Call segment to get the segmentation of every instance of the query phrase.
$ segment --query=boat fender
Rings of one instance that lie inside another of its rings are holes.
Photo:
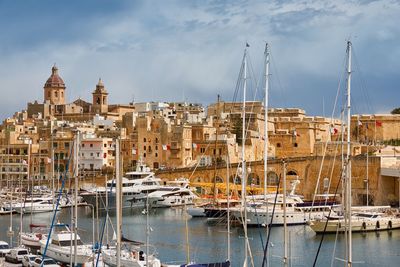
[[[391,229],[392,229],[392,221],[389,221],[388,224],[388,228]]]
[[[380,227],[380,222],[378,220],[376,223],[376,229],[379,229]]]
[[[364,229],[365,231],[366,227],[366,222],[363,222],[362,225],[362,229]]]

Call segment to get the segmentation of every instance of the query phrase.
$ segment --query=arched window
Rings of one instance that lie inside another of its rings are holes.
[[[224,182],[222,178],[218,176],[215,177],[215,182],[218,183],[223,183]]]
[[[143,142],[146,142],[146,138],[143,138]]]
[[[274,186],[278,185],[279,179],[278,175],[275,172],[271,171],[267,173],[267,179],[268,185]]]
[[[234,184],[241,184],[241,178],[238,176],[232,175],[230,178],[230,182]]]
[[[260,180],[259,176],[255,173],[250,173],[248,176],[248,184],[251,185],[260,185]]]
[[[100,97],[97,97],[96,103],[99,105],[101,101],[100,102]]]
[[[297,172],[295,170],[292,170],[288,171],[286,175],[287,175],[290,176],[288,175],[293,176],[297,176]]]
[[[328,189],[329,185],[329,178],[325,177],[323,180],[323,186],[325,190]]]
[[[58,98],[58,92],[56,90],[54,93],[56,98]]]

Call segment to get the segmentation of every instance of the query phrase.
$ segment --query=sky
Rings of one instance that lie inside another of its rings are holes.
[[[399,106],[400,62],[400,2],[395,0],[370,1],[366,0],[304,1],[209,1],[173,0],[155,1],[75,0],[66,1],[34,0],[17,1],[0,0],[0,120],[4,119],[25,108],[28,102],[43,101],[43,86],[51,72],[51,68],[55,63],[67,87],[66,92],[67,102],[80,98],[91,101],[91,94],[100,76],[108,90],[110,103],[122,103],[152,101],[185,101],[206,104],[215,102],[219,93],[223,101],[232,101],[246,43],[250,45],[248,49],[251,86],[247,99],[263,100],[262,78],[265,42],[269,43],[271,55],[269,103],[271,107],[300,107],[311,115],[331,116],[337,91],[340,86],[339,100],[343,98],[346,41],[350,39],[353,45],[353,66],[352,93],[353,113],[385,113]]]

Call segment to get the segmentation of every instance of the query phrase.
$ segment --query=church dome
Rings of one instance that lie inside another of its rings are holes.
[[[44,87],[46,88],[50,87],[65,88],[65,84],[63,80],[58,74],[58,68],[54,65],[52,68],[52,73],[50,77],[47,80]]]

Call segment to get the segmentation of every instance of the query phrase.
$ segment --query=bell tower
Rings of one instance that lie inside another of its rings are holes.
[[[65,103],[65,91],[66,87],[64,82],[62,78],[58,75],[58,69],[55,64],[52,68],[52,74],[47,80],[44,86],[44,102],[50,101],[50,104],[57,105],[64,105]]]
[[[92,93],[93,98],[92,105],[93,103],[93,107],[92,109],[94,113],[100,114],[107,113],[108,111],[108,93],[105,88],[101,78],[100,78],[97,85],[96,84],[96,88]]]

